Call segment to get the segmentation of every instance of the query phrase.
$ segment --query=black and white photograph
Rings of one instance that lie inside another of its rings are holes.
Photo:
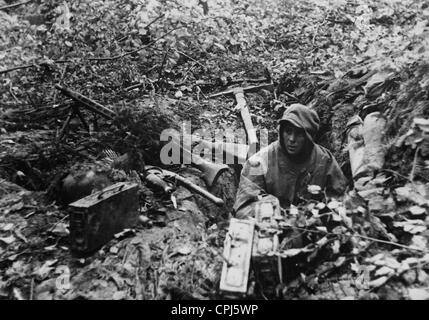
[[[0,0],[0,300],[113,300],[164,301],[156,310],[170,319],[263,317],[273,300],[429,300],[429,0]],[[292,302],[281,302],[279,313]]]

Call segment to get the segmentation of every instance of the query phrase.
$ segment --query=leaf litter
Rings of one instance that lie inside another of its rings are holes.
[[[228,224],[228,209],[219,209],[182,188],[177,191],[178,211],[149,189],[143,189],[146,203],[153,210],[142,216],[145,223],[118,235],[91,257],[73,257],[68,248],[69,224],[66,211],[48,195],[55,192],[53,177],[61,176],[74,165],[83,166],[92,163],[105,145],[122,152],[125,144],[148,150],[144,160],[156,161],[158,137],[162,129],[182,120],[192,120],[197,128],[205,117],[216,126],[241,125],[229,112],[231,102],[205,98],[214,91],[220,91],[235,78],[260,78],[269,74],[276,84],[276,94],[249,94],[249,105],[259,116],[258,126],[270,129],[270,140],[276,139],[276,119],[290,104],[298,102],[311,105],[321,116],[323,132],[319,142],[331,149],[341,164],[347,163],[347,154],[343,140],[344,128],[350,117],[377,109],[382,111],[388,120],[385,134],[388,141],[383,174],[368,179],[363,190],[349,192],[344,199],[327,199],[291,208],[283,226],[301,231],[307,243],[298,249],[285,242],[280,255],[287,259],[296,258],[299,262],[299,274],[283,288],[283,298],[316,299],[353,299],[401,297],[408,299],[427,299],[429,253],[427,245],[428,173],[428,125],[425,96],[429,85],[427,58],[428,28],[422,19],[428,9],[416,1],[395,2],[367,0],[360,3],[316,1],[290,3],[291,14],[279,9],[281,1],[255,2],[246,7],[214,0],[210,5],[208,19],[204,19],[202,9],[177,4],[165,9],[160,1],[144,15],[132,6],[122,7],[110,0],[97,7],[90,2],[66,5],[55,1],[48,4],[29,4],[18,9],[14,19],[6,12],[0,26],[5,32],[5,45],[11,53],[1,58],[0,70],[31,63],[34,67],[0,74],[6,86],[0,90],[5,106],[0,112],[1,145],[0,158],[0,269],[0,297],[6,299],[29,299],[32,295],[30,282],[35,281],[34,299],[175,299],[195,297],[205,299],[218,298],[217,285],[223,260],[221,253]],[[52,87],[60,79],[66,79],[68,85],[109,106],[123,105],[124,109],[117,121],[128,124],[128,131],[113,130],[104,123],[88,138],[71,129],[65,145],[54,145],[55,129],[66,118],[63,102]],[[40,5],[46,11],[55,13],[52,21],[46,21],[33,31],[29,31],[23,16]],[[138,52],[97,64],[85,57],[112,58],[135,50],[164,35],[163,39]],[[44,53],[20,36],[25,31],[49,49]],[[148,23],[166,10],[172,14],[144,29]],[[165,36],[171,26],[179,25],[186,20],[188,26]],[[110,46],[110,33],[120,35],[119,46]],[[114,20],[103,19],[89,24],[95,13]],[[202,185],[201,179],[190,170],[186,175]],[[45,23],[53,23],[52,35],[47,37]],[[309,186],[309,192],[315,195],[323,194],[316,186]],[[52,56],[71,61],[65,68]],[[126,174],[115,172],[117,179],[130,179]],[[124,91],[124,85],[138,87]],[[21,39],[18,47],[11,39]],[[87,45],[97,38],[97,46]],[[141,131],[142,123],[152,123]],[[128,29],[131,22],[138,32]],[[149,105],[153,112],[146,112]]]

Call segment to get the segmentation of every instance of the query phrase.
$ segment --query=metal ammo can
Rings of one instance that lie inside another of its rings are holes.
[[[117,233],[126,228],[130,228],[136,225],[138,218],[138,212],[139,204],[137,191],[139,186],[135,183],[123,182],[119,182],[100,191],[78,200],[70,204],[68,209],[70,222],[70,234],[71,250],[80,253],[87,253],[95,251],[111,239]]]

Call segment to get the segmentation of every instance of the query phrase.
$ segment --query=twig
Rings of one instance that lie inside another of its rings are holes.
[[[25,1],[9,5],[1,7],[0,6],[0,10],[5,10],[17,7],[28,3],[34,1],[32,0],[28,0],[26,1]]]
[[[27,65],[23,65],[15,67],[13,67],[8,69],[0,70],[0,74],[6,73],[9,72],[16,70],[29,68],[37,66],[36,64],[29,64]]]
[[[74,113],[74,112],[73,108],[70,108],[69,111],[68,115],[60,131],[57,139],[58,141],[62,140],[62,139],[65,134],[69,124],[73,117]]]
[[[283,92],[281,92],[291,98],[296,100],[296,101],[300,102],[299,98],[298,98],[291,94],[285,91]]]
[[[157,21],[165,16],[164,12],[163,14],[162,14],[156,18],[147,25],[146,24],[145,29],[149,28],[151,25]]]
[[[128,87],[124,88],[125,91],[130,91],[143,86],[145,85],[145,82],[141,82],[136,84],[135,84]]]
[[[202,67],[205,68],[205,66],[195,59],[184,53],[176,49],[174,49],[176,52],[191,60],[195,62]]]
[[[64,78],[65,72],[67,68],[67,65],[65,65],[61,73],[60,78],[60,82],[62,82]],[[53,104],[55,104],[56,103],[57,93],[59,91],[55,90],[54,89]]]
[[[355,236],[372,241],[391,245],[397,246],[405,249],[427,253],[429,253],[429,251],[404,245],[397,243],[389,241],[382,240],[357,234],[356,233],[352,235]],[[338,236],[338,234],[320,230],[309,230],[309,229],[292,226],[287,226],[294,229],[301,230],[314,233],[321,233],[330,235],[334,235]]]
[[[20,102],[15,95],[12,90],[12,83],[9,87],[9,92],[16,102],[20,103]]]
[[[416,166],[417,164],[418,155],[420,148],[421,147],[417,147],[415,153],[413,163],[412,169],[410,173],[409,180],[412,182],[414,178]]]
[[[48,63],[44,62],[40,62],[42,63],[37,63],[24,65],[13,67],[8,69],[0,70],[0,74],[2,74],[17,70],[24,69],[41,66],[41,65],[45,65]],[[54,63],[68,63],[72,61],[66,60],[55,60]]]
[[[411,180],[407,177],[393,170],[389,169],[382,169],[382,171],[389,172],[394,174],[406,180],[411,182]]]
[[[168,56],[168,53],[170,49],[170,47],[168,47],[165,52],[163,58],[158,74],[158,78],[157,82],[159,83],[162,77],[164,67],[166,60]]]
[[[34,278],[31,279],[30,291],[30,295],[29,300],[33,300],[34,288]]]
[[[312,45],[314,48],[315,44],[315,40],[317,35],[318,35],[320,27],[324,25],[326,20],[326,16],[323,21],[321,22],[323,23],[318,24],[318,25],[313,35],[312,41]]]
[[[65,216],[55,223],[51,228],[46,231],[48,232],[52,232],[55,228],[58,225],[64,221],[69,217],[67,215]]]
[[[34,215],[36,212],[36,210],[31,212],[25,216],[24,215],[24,219],[27,219]]]
[[[138,52],[152,45],[174,31],[183,27],[184,26],[179,26],[181,27],[174,28],[166,33],[160,37],[154,40],[148,44],[131,51],[126,52],[122,54],[117,55],[112,57],[106,57],[90,58],[87,60],[94,61],[109,61],[119,59],[124,57]]]

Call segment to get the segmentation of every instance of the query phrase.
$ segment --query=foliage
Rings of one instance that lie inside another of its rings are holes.
[[[275,120],[289,104],[296,102],[309,104],[318,111],[322,121],[320,142],[331,147],[342,164],[347,163],[347,150],[343,150],[343,133],[350,115],[364,114],[375,107],[387,116],[388,151],[384,173],[366,181],[368,189],[361,193],[351,192],[344,201],[329,199],[321,202],[307,203],[288,213],[284,228],[301,227],[308,246],[301,248],[283,247],[283,257],[304,259],[302,272],[283,292],[285,297],[342,298],[366,298],[377,292],[377,298],[386,298],[398,291],[388,286],[397,283],[407,283],[399,296],[411,299],[424,296],[421,291],[427,284],[427,160],[427,143],[429,30],[427,24],[429,8],[423,1],[353,0],[249,0],[210,0],[207,13],[197,0],[62,1],[42,0],[0,12],[0,125],[1,135],[0,175],[32,190],[46,188],[49,180],[58,172],[60,176],[73,164],[95,159],[103,148],[110,147],[119,152],[143,148],[147,162],[154,163],[159,149],[158,132],[183,119],[204,120],[217,127],[241,125],[230,113],[231,103],[224,98],[208,99],[210,91],[220,91],[229,80],[270,76],[276,86],[275,94],[249,94],[249,104],[259,127],[269,127],[271,138],[275,139]],[[144,192],[147,203],[142,208],[146,221],[130,235],[114,239],[89,259],[74,259],[67,250],[67,216],[63,210],[44,200],[42,195],[2,181],[0,208],[0,297],[5,298],[71,298],[155,299],[183,296],[183,290],[203,299],[216,297],[216,286],[222,262],[221,249],[227,223],[210,224],[208,219],[219,214],[182,188],[178,193],[179,210],[173,210],[165,199],[146,188]],[[99,131],[89,136],[79,131],[70,132],[63,143],[56,143],[54,137],[66,117],[67,101],[53,86],[59,82],[118,112],[113,130],[110,122],[102,122]],[[328,286],[344,280],[351,291],[340,293]],[[71,279],[72,287],[57,291],[57,279]],[[190,173],[196,183],[202,183]]]

